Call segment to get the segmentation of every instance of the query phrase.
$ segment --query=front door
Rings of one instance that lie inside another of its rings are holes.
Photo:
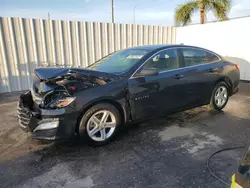
[[[138,120],[158,115],[180,108],[186,104],[186,100],[183,96],[183,88],[185,88],[185,80],[183,83],[183,77],[184,71],[181,59],[179,50],[175,48],[163,50],[157,53],[145,63],[143,67],[137,72],[139,72],[144,68],[157,68],[159,72],[159,75],[151,76],[137,77],[136,74],[128,81],[129,94],[129,98],[132,114],[133,120]]]

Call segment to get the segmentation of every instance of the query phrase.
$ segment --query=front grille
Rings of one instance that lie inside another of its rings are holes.
[[[31,113],[27,108],[23,107],[22,106],[19,102],[17,109],[17,112],[20,126],[24,128],[25,129],[26,129],[30,122],[32,115]]]

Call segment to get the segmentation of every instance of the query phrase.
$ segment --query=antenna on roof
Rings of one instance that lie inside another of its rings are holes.
[[[180,43],[180,45],[184,45],[184,43]]]

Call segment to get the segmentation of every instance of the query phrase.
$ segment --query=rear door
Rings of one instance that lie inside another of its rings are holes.
[[[209,103],[212,92],[216,82],[220,77],[220,73],[222,69],[222,65],[220,57],[213,53],[202,49],[196,48],[184,48],[180,48],[183,56],[185,69],[185,76],[184,74],[185,79],[188,84],[189,90],[186,94],[186,96],[189,100],[189,106],[196,106],[203,105]]]

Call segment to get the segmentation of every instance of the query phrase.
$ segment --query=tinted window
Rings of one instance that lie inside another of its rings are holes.
[[[86,68],[90,69],[105,72],[117,74],[120,74],[127,71],[128,70],[132,67],[138,62],[140,61],[140,59],[148,53],[150,52],[150,50],[134,49],[127,49],[116,52],[115,52],[99,60],[95,63]]]
[[[206,52],[201,50],[195,49],[182,49],[183,54],[185,62],[185,66],[189,66],[198,65],[206,62]]]
[[[206,61],[207,63],[211,63],[214,62],[219,61],[219,58],[215,55],[211,53],[207,52],[207,57]]]
[[[161,52],[157,54],[150,59],[146,63],[144,66],[146,68],[157,68],[159,71],[160,72],[173,69],[179,68],[179,64],[178,53],[176,49],[170,49]]]

